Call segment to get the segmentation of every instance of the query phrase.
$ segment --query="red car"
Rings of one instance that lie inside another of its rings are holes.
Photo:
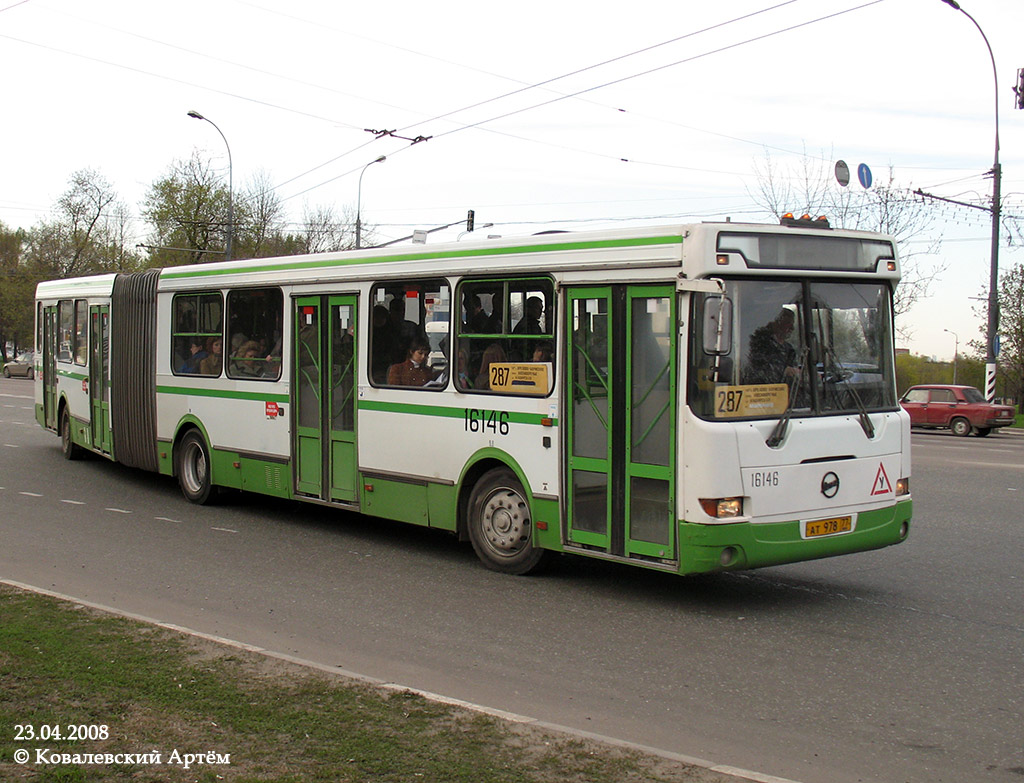
[[[933,428],[949,428],[956,436],[967,436],[973,431],[977,436],[987,436],[993,429],[1014,424],[1015,418],[1014,410],[1010,406],[990,404],[976,388],[968,386],[932,384],[916,386],[909,388],[900,401],[903,408],[910,414],[912,427]]]

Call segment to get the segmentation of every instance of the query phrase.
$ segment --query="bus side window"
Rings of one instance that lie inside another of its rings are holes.
[[[239,379],[277,380],[281,377],[282,363],[283,294],[280,288],[241,289],[229,292],[227,301],[228,343],[225,351],[228,377]]]
[[[81,366],[86,366],[88,357],[88,302],[84,300],[75,300],[74,338],[73,343],[74,363]]]
[[[448,328],[450,313],[450,289],[447,280],[438,279],[375,285],[371,291],[368,371],[373,385],[437,390],[447,386],[450,347]]]
[[[58,306],[58,344],[57,361],[70,364],[73,360],[72,351],[72,340],[74,324],[73,300],[60,300]]]
[[[505,377],[505,371],[493,367],[510,363],[521,365],[547,365],[546,369],[521,368],[532,378],[540,378],[531,391],[528,383],[520,383],[517,387],[522,394],[546,394],[553,384],[555,362],[554,305],[554,289],[551,280],[544,278],[512,278],[465,281],[457,288],[456,301],[460,304],[456,350],[456,388],[462,391],[493,393],[509,393],[507,385],[497,389],[493,381]]]
[[[177,294],[172,301],[171,371],[177,375],[196,375],[217,376],[221,374],[222,353],[217,350],[222,344],[222,314],[223,306],[220,292],[206,292],[194,294]]]

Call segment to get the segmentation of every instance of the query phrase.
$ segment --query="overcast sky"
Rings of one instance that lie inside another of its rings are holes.
[[[982,36],[966,16],[938,0],[734,0],[725,4],[637,0],[627,3],[522,0],[516,3],[301,0],[0,0],[0,58],[6,119],[0,126],[0,221],[27,228],[46,216],[76,170],[89,167],[102,172],[134,211],[150,184],[197,147],[227,174],[225,144],[212,126],[186,116],[193,108],[215,122],[230,143],[236,190],[260,170],[268,175],[297,223],[304,205],[354,206],[360,170],[381,154],[389,159],[365,171],[362,190],[362,214],[382,241],[461,219],[473,207],[480,231],[513,235],[553,228],[572,230],[715,219],[768,220],[752,198],[766,151],[782,167],[798,165],[804,151],[831,167],[835,159],[870,165],[877,183],[893,171],[897,184],[967,201],[991,197],[996,95],[991,62]],[[980,334],[973,300],[988,284],[990,216],[981,210],[939,209],[933,237],[944,239],[940,253],[917,261],[947,265],[929,297],[902,320],[914,337],[904,344],[919,353],[951,359],[956,331],[962,345]],[[989,38],[997,63],[1004,212],[1024,217],[1024,111],[1016,110],[1013,89],[1024,60],[1022,0],[961,0]],[[1000,268],[1024,262],[1024,252],[1003,240]],[[431,235],[431,242],[456,239],[454,230]]]

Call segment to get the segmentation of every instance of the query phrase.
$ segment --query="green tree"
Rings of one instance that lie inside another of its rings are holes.
[[[34,288],[38,280],[25,263],[23,251],[26,241],[26,233],[20,229],[11,230],[0,222],[0,360],[5,363],[10,357],[7,351],[7,343],[12,342],[15,351],[33,345],[33,312]]]
[[[1017,402],[1019,410],[1024,402],[1024,264],[1019,263],[1000,274],[998,298],[1000,349],[998,360],[998,382],[1003,383],[1000,396],[1013,398]],[[986,344],[984,339],[971,341],[971,347],[977,351],[980,359],[986,352]],[[997,386],[997,394],[1001,390]]]
[[[213,260],[223,260],[226,246],[230,192],[212,168],[209,159],[204,158],[196,150],[188,160],[175,161],[164,176],[152,184],[142,203],[142,215],[150,224],[150,262],[152,266],[167,267]]]

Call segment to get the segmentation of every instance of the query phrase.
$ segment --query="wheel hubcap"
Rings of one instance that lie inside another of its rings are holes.
[[[531,521],[527,505],[519,494],[507,488],[495,490],[488,498],[483,508],[483,531],[485,540],[492,551],[501,556],[513,556],[529,545]]]
[[[205,480],[206,472],[206,460],[202,450],[192,445],[186,455],[185,461],[185,477],[189,490],[194,493],[201,491]]]

